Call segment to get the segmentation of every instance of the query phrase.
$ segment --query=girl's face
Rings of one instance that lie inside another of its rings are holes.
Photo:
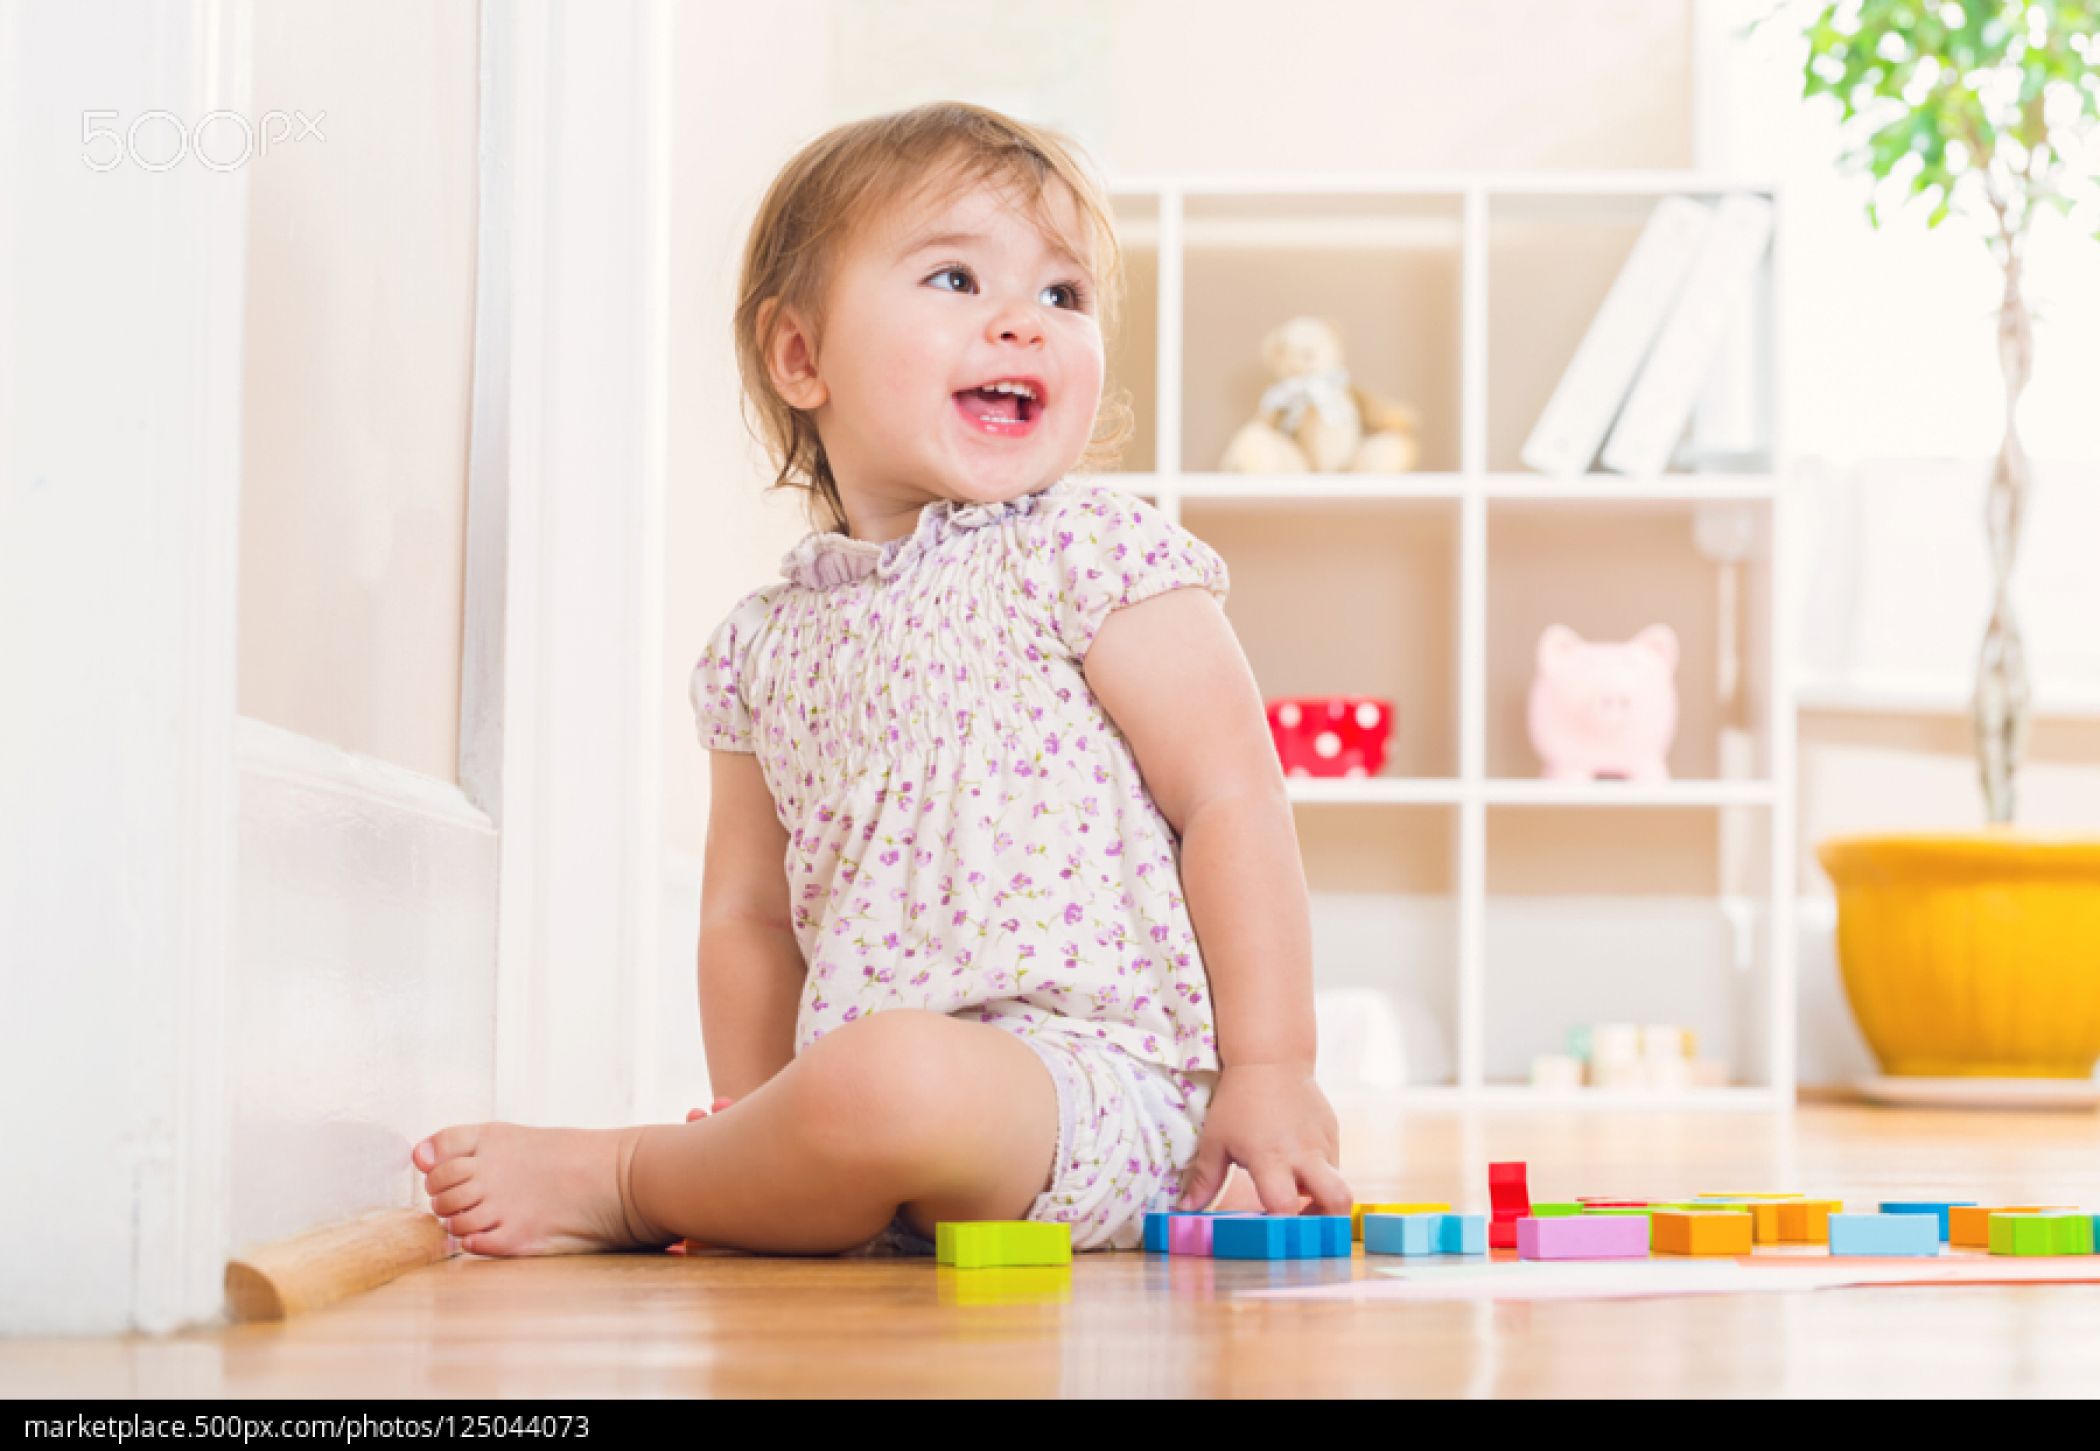
[[[1095,311],[1095,278],[1002,193],[979,187],[938,208],[912,207],[872,223],[846,247],[833,278],[824,331],[801,401],[788,393],[790,403],[810,409],[843,495],[867,519],[888,519],[938,498],[963,503],[1001,501],[1041,489],[1071,470],[1092,435],[1103,382],[1103,343]],[[1084,237],[1079,209],[1065,188],[1054,185],[1044,193],[1045,219],[1055,236]],[[1024,380],[1034,398],[978,394],[981,385]]]

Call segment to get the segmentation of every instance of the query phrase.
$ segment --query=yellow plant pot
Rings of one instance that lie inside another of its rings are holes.
[[[1827,840],[1818,856],[1837,889],[1839,961],[1846,991],[1864,1036],[1889,1076],[2089,1078],[2100,1055],[2100,841],[2051,841],[2005,832],[1960,836],[1882,836]]]

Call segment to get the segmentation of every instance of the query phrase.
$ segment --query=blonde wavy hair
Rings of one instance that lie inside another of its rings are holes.
[[[813,528],[844,531],[847,517],[812,415],[790,405],[775,389],[766,362],[783,313],[792,309],[821,338],[823,299],[838,255],[862,223],[923,192],[937,206],[984,184],[1014,191],[1027,201],[1039,230],[1049,235],[1041,199],[1052,184],[1063,184],[1077,204],[1088,238],[1057,237],[1078,256],[1091,257],[1099,325],[1105,341],[1114,335],[1124,287],[1122,254],[1106,195],[1079,148],[1063,135],[966,102],[937,102],[836,127],[798,151],[774,180],[757,211],[744,252],[734,324],[745,420],[778,472],[767,488],[802,490]],[[1130,394],[1113,380],[1105,385],[1092,436],[1077,468],[1087,471],[1114,467],[1133,430]]]

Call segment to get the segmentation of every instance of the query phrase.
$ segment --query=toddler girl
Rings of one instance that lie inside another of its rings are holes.
[[[1113,458],[1127,431],[1127,408],[1102,409],[1104,329],[1112,327],[1121,260],[1100,188],[1061,138],[972,105],[935,104],[833,130],[795,156],[763,200],[746,252],[735,330],[747,396],[780,469],[774,486],[805,489],[818,524],[783,560],[782,579],[746,594],[714,631],[690,681],[702,742],[714,752],[700,947],[701,1018],[718,1111],[680,1124],[591,1132],[486,1124],[448,1128],[414,1147],[434,1209],[470,1253],[526,1254],[697,1241],[766,1253],[923,1250],[939,1220],[1065,1220],[1076,1248],[1136,1247],[1148,1207],[1348,1211],[1333,1112],[1315,1084],[1308,910],[1294,826],[1255,682],[1221,609],[1228,571],[1216,553],[1137,497],[1072,476],[1076,464]]]

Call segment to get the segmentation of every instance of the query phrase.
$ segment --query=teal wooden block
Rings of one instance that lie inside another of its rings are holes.
[[[1411,1256],[1448,1255],[1479,1255],[1487,1252],[1487,1217],[1442,1212],[1391,1216],[1369,1215],[1364,1216],[1364,1244],[1366,1253]]]
[[[1365,1215],[1363,1219],[1363,1241],[1366,1253],[1406,1256],[1426,1256],[1442,1254],[1442,1225],[1447,1216],[1438,1212],[1401,1215]]]

